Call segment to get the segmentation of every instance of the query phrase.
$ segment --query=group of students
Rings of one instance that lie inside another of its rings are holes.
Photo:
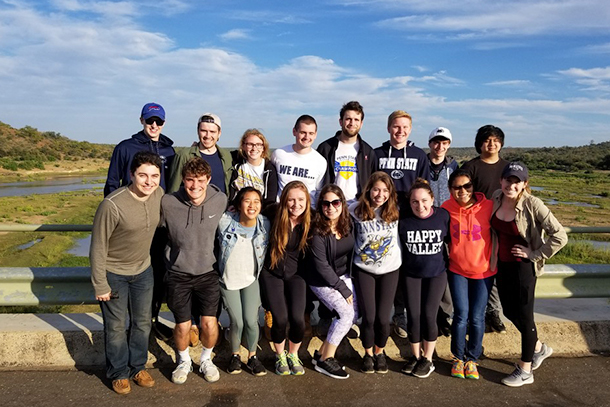
[[[499,127],[483,126],[474,144],[481,155],[461,169],[445,155],[453,137],[447,128],[437,128],[429,136],[429,156],[408,140],[413,119],[405,111],[395,111],[387,118],[390,141],[373,150],[359,135],[365,113],[358,102],[348,102],[340,111],[341,132],[312,150],[318,127],[312,116],[300,116],[294,127],[295,144],[276,150],[269,159],[269,145],[263,134],[254,128],[243,133],[238,150],[230,154],[216,145],[221,132],[220,117],[206,112],[198,121],[199,142],[175,154],[159,154],[166,113],[159,104],[145,104],[141,116],[143,131],[132,137],[144,140],[127,160],[125,141],[116,147],[108,174],[121,172],[115,167],[129,165],[118,187],[104,189],[107,195],[95,214],[91,251],[92,280],[104,320],[107,373],[117,394],[130,392],[130,377],[140,386],[153,387],[154,381],[144,368],[150,330],[160,301],[158,293],[167,292],[167,303],[175,318],[174,338],[178,364],[172,374],[173,383],[183,384],[193,368],[188,346],[193,319],[198,322],[203,347],[199,370],[210,383],[221,377],[211,355],[219,335],[217,319],[221,300],[230,317],[229,335],[232,353],[227,369],[230,374],[241,373],[242,362],[239,353],[243,336],[248,353],[247,367],[256,377],[267,373],[255,354],[259,337],[258,312],[261,305],[272,315],[271,338],[276,355],[275,372],[280,375],[301,375],[306,373],[298,352],[305,335],[309,289],[320,302],[320,313],[332,320],[322,346],[311,356],[316,371],[341,380],[350,376],[334,354],[353,324],[361,317],[360,336],[365,350],[361,371],[365,373],[388,373],[388,365],[384,351],[390,332],[392,309],[402,292],[407,315],[407,332],[412,354],[401,371],[424,379],[434,371],[433,356],[438,335],[437,314],[448,285],[453,303],[453,320],[451,326],[452,377],[478,379],[477,361],[482,351],[486,306],[495,279],[504,313],[522,334],[522,354],[514,372],[501,381],[511,387],[534,382],[532,372],[553,350],[539,341],[533,319],[534,287],[545,260],[558,251],[568,241],[565,231],[541,200],[530,195],[528,169],[520,162],[502,163],[490,200],[475,185],[494,171],[475,172],[492,152],[491,166],[497,169],[504,136]],[[154,272],[154,257],[163,257],[163,273]],[[171,180],[163,196],[164,176]],[[129,314],[129,337],[124,328]]]

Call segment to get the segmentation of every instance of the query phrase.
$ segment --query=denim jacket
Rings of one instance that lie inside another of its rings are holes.
[[[237,241],[237,236],[236,227],[239,222],[239,213],[226,211],[221,217],[217,231],[220,249],[218,261],[220,276],[222,277],[228,259]],[[269,240],[270,226],[269,220],[265,216],[258,214],[254,235],[252,239],[257,262],[257,279],[263,266]]]

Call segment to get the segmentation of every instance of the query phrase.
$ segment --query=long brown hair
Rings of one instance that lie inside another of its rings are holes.
[[[328,193],[333,193],[338,196],[341,201],[342,206],[341,213],[337,221],[335,229],[338,234],[342,237],[347,236],[351,231],[351,220],[348,209],[346,200],[341,188],[333,184],[328,184],[323,187],[319,194],[316,206],[315,229],[315,233],[316,233],[322,236],[326,236],[332,233],[331,226],[331,221],[323,214],[322,201],[324,200],[324,196]]]
[[[299,246],[299,251],[304,251],[307,245],[307,240],[311,224],[311,203],[309,191],[303,182],[299,181],[292,181],[286,185],[282,191],[276,215],[271,229],[270,244],[269,243],[270,251],[271,268],[275,268],[283,258],[284,258],[291,228],[288,209],[288,193],[293,189],[300,189],[305,193],[306,199],[304,212],[299,217],[300,224],[303,229],[303,233],[300,239]]]
[[[370,191],[379,180],[389,189],[389,196],[387,201],[381,206],[380,216],[384,222],[389,223],[399,220],[399,211],[397,201],[397,193],[393,182],[389,175],[382,171],[377,171],[370,176],[364,191],[359,198],[357,207],[355,209],[355,214],[363,220],[361,221],[369,221],[375,219],[375,215],[370,195]]]

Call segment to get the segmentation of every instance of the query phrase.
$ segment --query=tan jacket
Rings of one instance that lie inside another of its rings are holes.
[[[529,258],[534,264],[537,277],[542,274],[545,260],[551,257],[559,251],[568,241],[567,233],[563,227],[543,202],[542,200],[524,191],[516,206],[516,215],[515,220],[520,235],[527,242],[531,252]],[[493,205],[492,218],[500,206],[503,194],[501,190],[496,190],[492,197]]]

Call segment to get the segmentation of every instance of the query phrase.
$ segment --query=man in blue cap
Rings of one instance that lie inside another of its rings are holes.
[[[104,196],[106,196],[118,188],[129,184],[130,180],[130,176],[129,171],[131,162],[136,152],[143,151],[149,151],[157,154],[161,157],[163,165],[161,169],[161,175],[160,186],[166,191],[166,175],[175,154],[173,147],[173,141],[161,133],[165,123],[165,110],[159,103],[147,103],[142,109],[140,119],[143,129],[129,138],[120,142],[115,148],[112,155],[106,182],[104,189]]]
[[[144,105],[141,112],[140,119],[143,129],[129,138],[120,142],[114,149],[111,159],[104,191],[104,197],[108,196],[113,191],[123,186],[129,185],[131,181],[130,169],[132,160],[136,153],[143,151],[152,152],[160,156],[162,162],[159,186],[166,192],[169,176],[169,170],[175,154],[172,140],[161,133],[165,123],[166,114],[164,108],[158,103],[152,102]],[[158,229],[154,237],[151,247],[151,261],[155,279],[152,308],[153,324],[152,329],[157,337],[166,340],[172,337],[172,330],[158,321],[158,316],[165,291],[163,281],[165,274],[165,268],[163,254],[167,239],[166,234]]]

